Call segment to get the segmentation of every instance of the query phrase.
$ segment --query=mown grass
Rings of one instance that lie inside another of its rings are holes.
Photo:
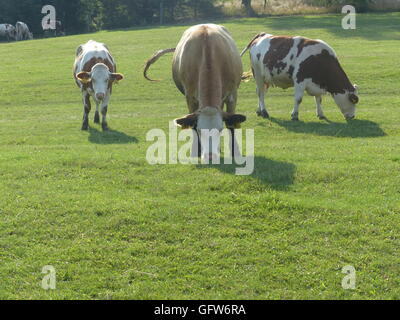
[[[306,96],[300,110],[301,122],[290,122],[293,90],[272,89],[266,99],[272,121],[255,117],[257,102],[254,82],[242,83],[237,111],[249,116],[244,128],[255,129],[255,172],[250,176],[235,176],[232,166],[149,165],[144,157],[151,142],[146,142],[146,133],[153,128],[168,129],[169,121],[186,113],[184,99],[174,87],[170,74],[171,58],[163,58],[151,69],[151,76],[166,79],[160,83],[144,82],[141,73],[144,62],[155,50],[174,46],[187,26],[138,29],[7,44],[0,44],[1,65],[0,70],[0,260],[0,298],[7,299],[193,299],[400,299],[399,239],[400,203],[399,55],[399,14],[358,15],[357,31],[341,30],[341,16],[337,15],[218,21],[228,27],[241,49],[259,31],[324,39],[334,47],[346,72],[361,89],[357,120],[347,124],[329,96],[324,99],[324,110],[331,123],[316,120],[313,98]],[[81,96],[71,77],[75,48],[91,38],[108,44],[126,78],[114,91],[109,110],[111,132],[105,133],[92,123],[90,132],[80,132],[82,113]],[[57,290],[46,291],[41,288],[42,268],[45,264],[54,266],[57,272]],[[353,265],[357,272],[356,290],[344,290],[341,286],[342,266]],[[245,65],[249,69],[249,58],[244,57]]]

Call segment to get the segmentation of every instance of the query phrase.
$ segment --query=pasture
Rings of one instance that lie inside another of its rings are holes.
[[[171,55],[164,57],[151,68],[150,76],[165,79],[159,83],[147,83],[142,76],[144,62],[157,50],[174,47],[188,25],[123,30],[50,39],[0,44],[0,261],[0,299],[21,299],[400,299],[400,104],[399,13],[358,15],[357,30],[341,30],[341,15],[282,17],[217,21],[227,27],[241,50],[257,32],[264,31],[281,35],[300,35],[324,40],[334,48],[344,69],[352,82],[360,86],[360,102],[355,120],[347,123],[330,96],[324,97],[323,108],[330,122],[317,120],[314,100],[306,95],[300,108],[300,122],[291,122],[290,115],[293,105],[293,89],[283,90],[273,87],[265,98],[272,120],[259,119],[255,113],[258,104],[254,80],[241,85],[237,110],[249,118],[242,127],[255,129],[255,172],[249,176],[236,176],[231,165],[148,165],[145,152],[152,142],[146,142],[146,133],[153,128],[168,130],[169,121],[187,113],[185,101],[171,80]],[[90,131],[80,131],[83,109],[80,92],[72,78],[72,66],[76,47],[90,39],[106,42],[126,79],[114,88],[108,115],[109,132],[102,132],[100,126],[93,124],[93,108],[90,116]],[[47,291],[41,288],[42,267],[53,265],[57,273],[57,289]],[[357,277],[355,290],[344,290],[341,285],[343,277],[342,266],[354,265]],[[246,71],[250,69],[247,53],[243,59]]]

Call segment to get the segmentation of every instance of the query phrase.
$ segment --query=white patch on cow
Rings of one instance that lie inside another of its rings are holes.
[[[349,100],[349,93],[347,92],[344,94],[334,94],[333,97],[336,103],[340,109],[342,113],[346,119],[351,119],[355,117],[355,112],[356,108],[354,104]]]
[[[219,156],[220,152],[219,150],[220,140],[220,132],[223,130],[224,126],[222,115],[220,111],[216,108],[212,107],[207,107],[202,109],[198,117],[197,124],[197,130],[200,136],[202,149],[202,158],[207,161],[207,160],[218,161]]]
[[[103,101],[106,96],[108,90],[108,86],[111,74],[107,66],[101,63],[95,65],[92,69],[91,76],[92,85],[94,92],[94,97],[96,101]]]

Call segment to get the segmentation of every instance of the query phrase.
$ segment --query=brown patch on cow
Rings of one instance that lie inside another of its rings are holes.
[[[112,73],[116,72],[115,67],[112,61],[110,60],[98,57],[94,57],[92,58],[84,64],[82,71],[91,72],[93,67],[97,64],[100,63],[102,63],[106,65],[111,73]]]
[[[261,54],[259,52],[257,55],[257,59],[260,60]]]
[[[278,74],[286,68],[287,64],[282,62],[282,61],[289,53],[294,43],[294,39],[291,37],[287,37],[282,36],[278,37],[273,37],[270,41],[270,48],[264,57],[263,62],[272,74],[273,69],[276,68]]]
[[[304,48],[308,46],[315,45],[319,44],[321,42],[318,42],[318,41],[305,38],[302,38],[299,43],[297,47],[298,47],[298,51],[297,56],[298,58]]]
[[[325,48],[321,54],[315,55],[309,57],[301,63],[297,76],[297,82],[300,83],[306,79],[311,78],[313,82],[332,94],[343,94],[347,91],[354,92],[354,88],[336,57],[332,56]]]
[[[253,46],[257,44],[260,39],[266,35],[266,33],[264,32],[257,34],[249,43],[243,51],[241,55],[241,56],[248,50]]]

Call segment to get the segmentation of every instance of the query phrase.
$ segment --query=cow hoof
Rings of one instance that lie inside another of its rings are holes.
[[[267,119],[271,118],[270,117],[267,111],[266,110],[262,110],[261,113],[258,109],[257,111],[257,115],[263,118]]]
[[[298,116],[292,116],[291,120],[294,121],[299,121],[299,120]]]
[[[324,116],[318,116],[319,120],[329,120]]]
[[[86,124],[83,124],[81,130],[83,131],[87,131],[89,128],[90,127]]]
[[[102,130],[105,131],[109,131],[108,125],[106,124],[102,124]]]
[[[99,112],[96,112],[95,115],[94,119],[94,123],[99,124],[100,124],[100,119]]]

